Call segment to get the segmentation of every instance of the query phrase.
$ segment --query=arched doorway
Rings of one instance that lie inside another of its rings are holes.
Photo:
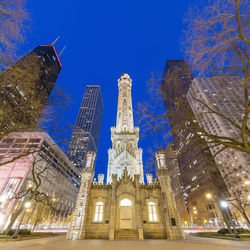
[[[120,228],[124,229],[128,229],[132,228],[132,201],[126,198],[125,198],[121,200],[119,205],[120,213]]]

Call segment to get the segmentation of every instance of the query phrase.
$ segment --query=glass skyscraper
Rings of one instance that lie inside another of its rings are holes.
[[[186,62],[183,60],[168,60],[164,72],[163,79],[161,85],[161,91],[164,101],[173,138],[175,151],[179,153],[177,157],[179,176],[180,180],[175,180],[181,182],[181,186],[187,210],[191,219],[196,224],[202,224],[202,220],[201,218],[212,221],[217,225],[219,214],[219,210],[217,206],[208,207],[204,197],[207,192],[222,193],[226,192],[224,183],[217,167],[210,152],[198,136],[194,132],[188,121],[188,116],[192,115],[192,110],[187,99],[187,93],[194,77]],[[216,188],[215,185],[214,176],[216,173],[217,183]],[[179,105],[175,104],[178,100]]]
[[[80,108],[69,145],[67,153],[68,158],[73,162],[76,167],[80,170],[84,168],[86,161],[86,157],[87,151],[93,151],[97,153],[98,146],[103,112],[103,103],[101,93],[100,86],[94,85],[88,85],[85,90],[85,91]]]
[[[0,76],[0,80],[1,84],[0,89],[0,128],[2,135],[6,135],[11,132],[24,131],[32,131],[35,129],[52,90],[62,67],[57,54],[53,45],[40,45],[30,52],[11,67],[7,68]]]

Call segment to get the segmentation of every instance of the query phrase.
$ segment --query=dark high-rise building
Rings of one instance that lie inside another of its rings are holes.
[[[4,71],[0,76],[0,122],[1,126],[0,129],[3,136],[11,132],[22,131],[31,131],[35,129],[42,112],[57,78],[62,67],[54,47],[53,45],[40,45],[21,59],[15,64]]]
[[[86,157],[87,151],[94,151],[97,153],[98,146],[103,112],[103,103],[101,93],[100,86],[88,85],[85,90],[85,91],[80,108],[74,128],[73,132],[67,153],[68,158],[72,161],[77,168],[81,170],[85,165],[86,161]]]
[[[225,192],[223,181],[217,167],[209,150],[192,128],[192,127],[189,121],[193,114],[187,99],[186,95],[194,77],[186,62],[183,60],[168,60],[165,69],[161,86],[161,91],[164,101],[173,138],[175,151],[176,151],[178,156],[177,158],[179,169],[179,176],[187,210],[190,216],[190,220],[197,224],[204,225],[204,221],[212,221],[215,225],[219,222],[220,214],[217,204],[210,204],[210,202],[205,199],[205,194],[209,192],[212,193]],[[221,184],[215,185],[215,181]],[[215,180],[215,175],[217,179]]]

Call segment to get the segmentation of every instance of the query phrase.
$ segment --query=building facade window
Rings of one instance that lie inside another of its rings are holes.
[[[126,198],[120,201],[120,206],[132,206],[132,204],[131,200],[130,200]]]
[[[103,220],[103,211],[104,203],[100,201],[96,203],[95,210],[94,222],[102,222]]]
[[[152,202],[148,202],[149,219],[150,222],[157,222],[158,220],[156,208],[156,203]]]

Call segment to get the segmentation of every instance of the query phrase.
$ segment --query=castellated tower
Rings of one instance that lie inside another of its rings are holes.
[[[86,165],[82,172],[81,185],[77,199],[76,205],[72,215],[70,228],[66,238],[76,240],[83,239],[135,240],[152,239],[183,239],[183,233],[179,216],[172,193],[170,183],[168,170],[166,166],[164,151],[159,150],[156,154],[157,164],[157,174],[158,178],[153,178],[152,174],[147,174],[147,184],[143,180],[142,149],[138,148],[139,132],[139,128],[134,126],[133,121],[133,117],[131,93],[131,80],[127,73],[123,73],[118,81],[119,93],[116,127],[111,127],[111,132],[112,148],[108,150],[109,157],[107,183],[105,183],[103,174],[98,174],[98,181],[93,181],[94,171],[93,166],[95,158],[95,152],[88,152]]]
[[[119,93],[118,100],[116,127],[111,127],[111,132],[112,148],[108,150],[109,159],[108,163],[107,182],[112,184],[112,175],[116,174],[118,179],[120,179],[126,167],[129,174],[133,179],[135,175],[140,175],[140,183],[144,182],[143,174],[142,153],[142,149],[138,148],[139,134],[139,127],[134,127],[133,116],[132,100],[131,95],[131,91],[132,81],[128,74],[123,73],[119,79],[118,82]]]
[[[166,225],[166,232],[167,238],[172,239],[183,239],[184,237],[183,231],[181,225],[181,221],[179,213],[176,207],[176,205],[172,192],[170,182],[170,178],[167,167],[166,168],[165,154],[164,149],[160,149],[155,155],[156,157],[157,165],[157,169],[156,171],[157,175],[161,188],[162,194],[162,198],[164,210],[164,214]]]
[[[67,239],[73,239],[71,240],[81,239],[85,238],[86,228],[86,221],[88,206],[89,195],[90,193],[91,184],[93,180],[94,173],[94,169],[93,168],[96,155],[96,153],[91,151],[89,151],[88,153],[87,151],[86,163],[85,167],[82,171],[81,176],[81,184],[77,199],[75,206],[74,212],[73,212],[70,225],[70,228],[67,234]]]

